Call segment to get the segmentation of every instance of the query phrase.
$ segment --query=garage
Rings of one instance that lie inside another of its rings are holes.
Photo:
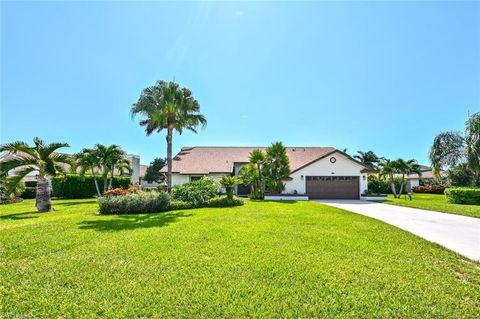
[[[359,176],[306,176],[306,192],[310,199],[359,199]]]

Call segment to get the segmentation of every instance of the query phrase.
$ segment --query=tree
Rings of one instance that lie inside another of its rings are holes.
[[[438,177],[441,170],[445,168],[451,168],[458,164],[465,164],[474,173],[477,180],[480,178],[480,111],[469,116],[465,124],[465,132],[452,131],[442,132],[435,137],[434,141],[429,153],[430,160],[432,164],[434,173]]]
[[[98,158],[98,163],[101,168],[103,180],[104,180],[104,192],[112,188],[112,183],[115,172],[117,170],[119,175],[123,175],[126,172],[131,172],[131,168],[130,163],[126,158],[126,154],[118,145],[112,144],[114,145],[107,146],[100,144],[96,144],[95,148]]]
[[[148,182],[150,183],[155,182],[161,182],[165,179],[165,175],[159,171],[165,166],[166,162],[166,158],[155,158],[150,164],[147,168],[146,171],[145,175],[143,179]]]
[[[200,106],[197,100],[193,97],[192,93],[189,89],[180,87],[176,82],[158,81],[154,86],[148,87],[143,90],[138,100],[131,108],[131,113],[132,117],[139,115],[141,118],[139,124],[145,127],[146,134],[150,135],[154,132],[160,132],[167,129],[166,139],[167,143],[167,186],[168,192],[171,192],[172,178],[172,142],[174,130],[180,134],[186,129],[196,133],[199,125],[205,126],[207,122],[205,116],[200,113]]]
[[[70,146],[66,143],[57,143],[47,144],[37,136],[33,140],[35,146],[29,146],[27,143],[19,141],[6,144],[0,146],[0,152],[5,151],[16,155],[11,159],[1,163],[0,174],[9,172],[13,170],[17,170],[17,174],[13,177],[10,183],[11,187],[18,184],[26,175],[37,170],[36,203],[37,212],[47,212],[51,211],[51,199],[50,178],[66,172],[61,165],[62,163],[70,165],[72,162],[70,157],[64,154],[54,153],[57,149]]]
[[[281,193],[285,188],[284,181],[289,178],[290,174],[290,170],[289,159],[286,152],[286,149],[281,142],[276,142],[266,149],[265,161],[264,166],[265,174],[264,172],[267,188],[271,191],[277,193]]]
[[[256,169],[256,174],[252,175],[252,177],[256,177],[254,182],[256,183],[255,187],[257,190],[257,192],[261,193],[261,197],[263,198],[263,193],[264,195],[266,184],[265,186],[264,170],[265,158],[265,154],[262,150],[256,149],[251,152],[249,156],[249,161]]]
[[[255,199],[262,199],[264,194],[264,193],[260,187],[260,183],[262,171],[259,171],[256,165],[252,163],[248,163],[242,167],[239,173],[239,176],[245,185],[250,185],[251,189],[250,198]]]
[[[412,159],[407,161],[402,159],[392,160],[388,160],[388,159],[379,164],[381,168],[380,175],[382,177],[386,177],[389,181],[391,185],[392,192],[395,198],[399,198],[403,192],[404,188],[406,184],[406,176],[410,174],[416,174],[421,175],[420,167],[416,161]],[[400,187],[398,193],[396,187],[396,182],[397,176],[400,176]]]
[[[358,154],[353,156],[353,158],[354,158],[360,161],[360,162],[373,168],[377,168],[377,165],[382,162],[385,158],[377,156],[373,151],[367,151],[365,152],[361,151],[357,151]]]
[[[220,184],[224,187],[226,191],[227,197],[229,200],[233,200],[234,189],[235,185],[243,183],[242,182],[242,180],[234,176],[228,176],[224,175],[220,180]]]
[[[447,172],[448,182],[451,186],[466,186],[464,187],[473,186],[479,186],[476,181],[475,174],[468,166],[465,162],[457,165],[450,167]]]
[[[76,163],[75,167],[80,168],[80,175],[84,175],[88,170],[93,177],[98,197],[102,196],[102,192],[100,190],[98,183],[97,176],[97,172],[101,171],[101,167],[99,154],[96,149],[91,149],[85,148],[80,152],[74,155]]]

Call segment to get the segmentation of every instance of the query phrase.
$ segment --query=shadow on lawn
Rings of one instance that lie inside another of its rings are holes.
[[[56,199],[52,201],[52,205],[57,206],[63,206],[67,207],[72,206],[87,204],[92,204],[97,203],[97,199],[93,198],[88,198],[90,199],[80,199],[76,200],[72,199]]]
[[[136,215],[118,215],[113,217],[113,219],[108,219],[89,220],[81,222],[79,228],[82,229],[94,229],[100,231],[111,231],[128,230],[140,228],[163,227],[175,222],[180,218],[189,217],[194,214],[186,214],[181,211],[177,212]],[[110,215],[104,217],[112,217]]]
[[[16,213],[5,215],[0,216],[0,219],[3,220],[19,220],[36,218],[40,217],[38,215],[38,214],[42,214],[34,211],[32,211],[28,212]],[[30,215],[33,214],[37,214],[33,216]]]

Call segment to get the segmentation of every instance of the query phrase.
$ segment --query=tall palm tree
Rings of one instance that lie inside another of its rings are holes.
[[[433,167],[434,172],[438,177],[441,170],[446,167],[451,167],[457,164],[465,164],[475,173],[477,178],[480,178],[480,111],[469,116],[465,124],[465,132],[452,131],[442,132],[435,137],[434,141],[429,153],[430,160]]]
[[[373,151],[367,151],[365,152],[361,151],[357,151],[358,154],[352,157],[358,160],[362,163],[371,167],[376,168],[378,164],[384,160],[385,160],[385,158],[377,156]]]
[[[137,102],[131,107],[131,116],[141,115],[140,125],[145,127],[146,134],[150,135],[155,132],[167,131],[166,139],[167,145],[167,186],[168,192],[171,192],[172,178],[172,142],[174,130],[180,134],[186,129],[196,133],[199,125],[205,126],[207,122],[205,116],[200,113],[200,106],[197,100],[193,97],[192,93],[189,89],[180,87],[176,82],[158,81],[154,86],[148,87],[143,90]]]
[[[13,158],[1,163],[0,173],[7,173],[15,169],[18,173],[11,179],[12,185],[16,185],[28,174],[35,171],[38,172],[37,178],[36,195],[36,205],[38,212],[47,212],[51,211],[51,201],[50,178],[56,176],[65,172],[64,168],[59,164],[71,164],[72,162],[70,157],[64,154],[55,153],[56,150],[63,147],[69,147],[68,143],[57,143],[47,144],[37,136],[33,140],[35,146],[29,146],[27,143],[19,141],[6,144],[0,146],[0,152],[8,152],[15,155]]]
[[[100,160],[99,155],[96,149],[91,149],[85,148],[80,152],[74,155],[76,161],[76,165],[80,170],[80,175],[84,175],[88,170],[93,177],[97,193],[98,196],[102,196],[99,186],[97,178],[97,174],[101,169]]]

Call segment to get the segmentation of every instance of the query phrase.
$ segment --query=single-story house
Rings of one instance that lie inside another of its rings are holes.
[[[374,172],[371,167],[365,165],[333,147],[287,147],[287,154],[289,158],[291,174],[289,179],[285,181],[285,194],[304,194],[313,199],[358,199],[368,188],[367,174]],[[250,153],[256,149],[265,150],[267,147],[210,147],[197,146],[193,147],[183,147],[179,153],[173,158],[172,173],[172,186],[184,184],[206,176],[218,179],[225,175],[238,176],[242,166],[248,163]],[[250,191],[250,186],[238,185],[235,191],[238,196],[247,195]],[[163,167],[161,172],[167,173],[167,167]]]
[[[421,175],[415,174],[410,174],[406,176],[407,181],[407,190],[411,191],[412,188],[420,185],[433,183],[436,179],[436,178],[433,173],[433,169],[431,167],[424,165],[420,165],[420,167]],[[447,175],[445,171],[440,171],[440,177],[444,179]]]

